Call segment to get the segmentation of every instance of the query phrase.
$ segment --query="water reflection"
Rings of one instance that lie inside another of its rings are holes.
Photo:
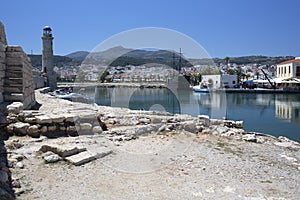
[[[103,105],[108,106],[129,108],[135,110],[149,110],[164,111],[169,112],[174,114],[178,114],[182,113],[181,108],[180,102],[178,96],[174,92],[169,89],[151,88],[144,89],[138,88],[106,88],[100,87],[95,89],[95,102],[99,105]]]
[[[95,104],[117,107],[124,107],[136,110],[144,109],[149,110],[166,111],[172,113],[176,113],[189,114],[193,116],[204,114],[211,116],[213,118],[224,118],[235,120],[243,120],[245,129],[249,131],[255,131],[274,135],[275,136],[283,135],[295,140],[300,141],[300,135],[298,131],[300,128],[300,94],[271,94],[239,93],[195,93],[189,89],[146,88],[101,88],[93,88],[93,91],[85,91],[85,94],[95,97]]]
[[[276,96],[275,107],[275,116],[280,119],[285,120],[289,122],[298,123],[300,122],[300,101],[299,96],[293,95],[278,95]]]

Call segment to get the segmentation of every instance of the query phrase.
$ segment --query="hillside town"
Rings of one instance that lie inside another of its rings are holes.
[[[224,59],[226,63],[213,63],[210,65],[201,65],[197,64],[190,67],[181,66],[180,72],[171,66],[160,64],[145,64],[138,66],[131,65],[121,66],[107,66],[95,67],[90,70],[82,70],[81,66],[70,66],[56,67],[53,69],[57,72],[58,81],[65,82],[145,82],[149,82],[153,83],[158,82],[166,82],[176,75],[180,74],[184,75],[191,85],[196,85],[202,82],[207,83],[209,78],[214,84],[213,88],[237,88],[244,87],[253,88],[257,87],[268,88],[272,88],[273,83],[277,87],[297,87],[299,82],[300,84],[299,73],[300,58],[297,58],[272,65],[263,65],[255,63],[247,64],[238,64],[231,62],[229,57]]]

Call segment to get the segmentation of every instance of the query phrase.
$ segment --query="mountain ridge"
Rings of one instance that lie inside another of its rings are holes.
[[[117,46],[103,51],[96,52],[80,51],[76,51],[69,54],[63,56],[59,55],[54,55],[54,65],[58,67],[69,65],[73,65],[77,66],[82,64],[83,61],[95,60],[99,62],[103,65],[117,66],[120,65],[141,65],[147,63],[156,63],[163,64],[172,65],[179,62],[180,58],[180,54],[177,52],[173,52],[166,50],[155,50],[133,49],[125,48],[121,46]],[[231,57],[229,59],[229,63],[234,63],[239,65],[248,64],[275,65],[285,61],[290,60],[296,58],[293,56],[277,56],[249,55],[251,56]],[[181,57],[182,66],[187,66],[199,64],[208,64],[212,62],[212,61],[218,65],[221,64],[226,64],[225,58],[217,58],[195,59],[184,58],[184,56]],[[42,64],[42,55],[27,55],[30,57],[33,67],[40,68]]]

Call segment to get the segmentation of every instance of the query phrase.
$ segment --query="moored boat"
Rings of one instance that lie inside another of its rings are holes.
[[[210,92],[210,90],[207,86],[207,85],[200,84],[200,85],[193,86],[193,89],[195,92],[208,93]]]

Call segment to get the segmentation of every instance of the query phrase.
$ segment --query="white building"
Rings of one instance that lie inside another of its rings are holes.
[[[237,83],[237,75],[230,75],[224,74],[226,75],[203,75],[202,78],[202,83],[207,85],[211,88],[213,89],[226,88],[233,88]]]
[[[283,62],[277,65],[277,78],[300,78],[300,57],[296,58],[296,59]]]

